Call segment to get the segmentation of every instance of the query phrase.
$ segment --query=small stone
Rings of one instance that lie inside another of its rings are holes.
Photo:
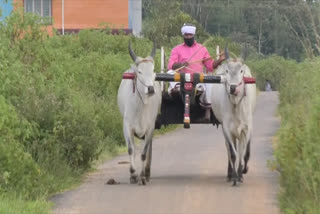
[[[112,185],[119,184],[119,182],[116,182],[115,179],[111,178],[104,184]]]

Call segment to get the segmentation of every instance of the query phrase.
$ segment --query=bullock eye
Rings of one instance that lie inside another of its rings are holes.
[[[241,73],[243,73],[243,70],[241,70]]]
[[[226,73],[228,73],[228,70],[226,70]]]

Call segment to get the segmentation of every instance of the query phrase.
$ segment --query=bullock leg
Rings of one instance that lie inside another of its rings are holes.
[[[124,128],[124,134],[126,142],[128,148],[128,152],[130,161],[130,183],[133,184],[137,183],[138,179],[138,175],[136,174],[135,161],[135,152],[134,137],[133,133],[128,127],[124,125],[123,130]]]
[[[223,131],[226,141],[226,149],[227,147],[229,161],[228,162],[228,173],[227,180],[229,181],[233,181],[233,186],[235,186],[237,181],[237,170],[235,169],[239,168],[237,166],[237,151],[236,147],[238,147],[232,143],[236,141],[227,130],[223,127]]]
[[[238,180],[236,181],[243,182],[242,167],[244,154],[243,156],[244,149],[243,148],[244,144],[243,146],[243,142],[240,138],[238,141],[239,146],[238,149],[239,159],[238,157],[239,163],[237,168]]]
[[[147,153],[146,166],[145,173],[147,182],[149,182],[151,174],[151,169],[152,153],[152,140],[150,144],[151,145],[149,145]]]
[[[239,173],[238,173],[240,165],[241,165],[241,153],[239,153],[239,143],[240,143],[238,139],[234,139],[235,145],[231,144],[235,147],[232,147],[232,152],[234,152],[235,160],[233,160],[233,177],[232,175],[233,186],[235,186],[237,185],[237,181],[239,181]]]
[[[235,158],[234,154],[233,156],[231,156],[231,152],[230,152],[232,149],[229,142],[227,141],[226,140],[226,144],[228,156],[228,166],[227,177],[227,181],[230,182],[232,178],[232,167],[231,162],[234,162]]]
[[[243,131],[240,136],[240,139],[238,141],[239,145],[238,149],[239,157],[239,164],[237,168],[238,177],[238,181],[241,182],[243,182],[243,169],[244,157],[244,153],[246,149],[246,140],[245,142],[246,135]]]
[[[240,157],[240,163],[238,171],[239,179],[240,182],[243,182],[243,174],[247,172],[248,167],[247,165],[250,155],[250,134],[245,131],[241,134],[239,153]]]
[[[250,156],[250,148],[251,140],[249,140],[246,150],[245,156],[244,159],[244,163],[243,174],[246,174],[248,171],[248,163]]]
[[[230,152],[232,149],[230,145],[230,143],[227,138],[227,136],[224,131],[223,131],[225,138],[225,142],[228,158],[228,166],[227,177],[227,181],[230,182],[232,177],[232,172],[231,157],[231,152]]]
[[[149,180],[148,175],[150,176],[150,172],[151,158],[150,153],[152,142],[152,134],[148,133],[150,134],[146,135],[144,148],[143,149],[141,156],[142,163],[142,167],[140,175],[139,184],[141,185],[145,185],[148,180]],[[153,129],[152,132],[150,133],[153,133]],[[148,173],[147,172],[148,170]]]
[[[243,168],[241,163],[240,162],[238,169],[238,181],[242,183],[243,181]]]

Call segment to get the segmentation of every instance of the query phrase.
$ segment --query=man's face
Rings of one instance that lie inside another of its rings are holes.
[[[191,34],[188,33],[184,34],[184,38],[189,39],[195,36],[193,35],[195,34]]]

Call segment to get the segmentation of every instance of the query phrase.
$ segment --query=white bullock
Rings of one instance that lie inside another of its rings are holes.
[[[152,139],[155,126],[155,123],[158,112],[161,105],[161,91],[159,82],[155,82],[154,63],[153,59],[155,52],[155,47],[154,47],[150,56],[145,58],[136,57],[129,42],[129,52],[131,57],[135,63],[127,72],[135,73],[135,80],[122,80],[118,92],[118,103],[119,109],[123,117],[123,129],[124,137],[128,147],[128,151],[130,159],[130,183],[137,183],[145,185],[147,180],[149,181],[151,169],[152,147]],[[140,177],[136,174],[135,159],[135,153],[134,136],[144,140],[144,147],[141,155],[142,167]]]
[[[253,125],[253,114],[256,103],[256,84],[245,84],[243,78],[244,77],[252,77],[251,72],[248,66],[244,64],[242,58],[237,59],[228,59],[227,63],[221,65],[217,71],[217,75],[223,75],[226,80],[225,84],[213,84],[212,88],[211,97],[212,109],[216,117],[222,125],[223,132],[225,139],[226,146],[228,154],[228,175],[227,177],[229,181],[233,181],[233,185],[237,185],[237,181],[242,182],[243,180],[243,173],[245,174],[248,170],[248,162],[250,154],[250,142],[252,134]]]

